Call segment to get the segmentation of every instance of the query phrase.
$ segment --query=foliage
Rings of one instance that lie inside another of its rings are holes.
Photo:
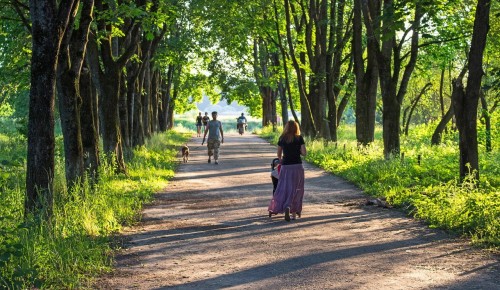
[[[438,147],[431,147],[429,141],[434,127],[432,123],[430,126],[420,126],[412,128],[411,137],[403,139],[402,146],[403,157],[385,161],[382,155],[382,145],[379,140],[365,148],[358,148],[355,139],[353,126],[342,127],[338,143],[328,143],[321,140],[306,140],[308,152],[306,160],[328,171],[341,176],[354,183],[371,195],[386,198],[389,203],[405,209],[413,216],[424,219],[433,227],[439,227],[472,237],[474,242],[500,246],[500,190],[500,153],[498,149],[490,153],[481,152],[481,183],[479,187],[471,186],[470,180],[459,184],[456,169],[458,162],[458,150],[454,134],[447,135],[444,144]],[[274,132],[269,128],[264,128],[259,134],[275,143],[280,132]]]
[[[132,224],[139,218],[142,205],[151,200],[155,192],[166,186],[167,182],[173,175],[179,145],[185,142],[189,135],[172,132],[157,135],[148,141],[147,145],[134,150],[133,155],[128,161],[129,167],[129,176],[115,175],[113,164],[103,164],[100,169],[98,184],[84,184],[70,192],[65,191],[64,183],[63,161],[58,157],[57,172],[55,183],[56,191],[51,221],[30,217],[23,223],[24,177],[24,165],[16,166],[12,165],[6,166],[0,171],[0,235],[0,286],[13,289],[39,288],[80,288],[88,286],[92,277],[110,270],[113,249],[110,245],[111,239],[121,228],[125,224]],[[1,137],[0,141],[2,158],[6,158],[6,153],[10,155],[19,143],[15,139]]]

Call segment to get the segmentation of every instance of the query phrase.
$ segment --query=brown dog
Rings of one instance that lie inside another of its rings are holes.
[[[182,150],[182,154],[183,162],[186,163],[188,162],[189,156],[189,148],[186,143],[184,146],[183,144]]]

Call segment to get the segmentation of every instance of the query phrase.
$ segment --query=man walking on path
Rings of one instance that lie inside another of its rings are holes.
[[[203,138],[202,145],[204,144],[207,134],[208,133],[207,145],[208,149],[208,163],[211,163],[211,159],[212,155],[214,156],[215,164],[218,164],[219,154],[219,150],[220,144],[225,142],[224,141],[222,124],[217,118],[217,113],[215,110],[212,114],[213,120],[209,121],[207,125],[207,130],[206,130]]]

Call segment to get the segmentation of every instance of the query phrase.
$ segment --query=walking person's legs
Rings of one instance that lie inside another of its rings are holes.
[[[215,164],[218,164],[219,155],[220,141],[216,140],[214,140],[214,154]]]
[[[213,140],[209,140],[207,141],[208,155],[208,163],[211,163],[211,158],[213,154],[214,156],[214,149]]]

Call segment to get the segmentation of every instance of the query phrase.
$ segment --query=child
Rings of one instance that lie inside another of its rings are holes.
[[[280,168],[281,170],[281,165],[279,164],[279,160],[278,158],[274,158],[271,164],[271,177],[273,185],[273,196],[276,189],[278,183]]]

